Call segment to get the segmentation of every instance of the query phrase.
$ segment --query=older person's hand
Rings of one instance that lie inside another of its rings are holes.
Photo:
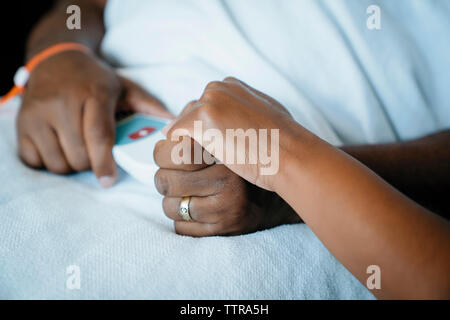
[[[115,112],[120,106],[130,107],[137,111],[170,118],[170,114],[159,101],[133,82],[117,75],[111,68],[90,54],[73,51],[67,51],[49,58],[41,63],[32,73],[23,97],[23,102],[18,117],[17,124],[20,156],[25,163],[36,168],[44,167],[55,173],[61,174],[92,169],[103,186],[107,187],[113,185],[116,175],[116,168],[111,151],[115,141]]]
[[[158,191],[164,196],[163,203],[163,209],[167,217],[174,221],[175,231],[179,234],[193,236],[236,235],[254,232],[284,224],[300,222],[300,218],[276,193],[262,189],[246,181],[222,164],[208,165],[204,163],[198,164],[174,164],[171,160],[171,152],[177,143],[169,140],[162,140],[156,145],[154,153],[155,160],[160,167],[155,177],[155,184]],[[190,196],[189,212],[193,221],[186,222],[179,213],[181,200],[185,196]],[[200,146],[191,140],[192,155],[194,148]]]

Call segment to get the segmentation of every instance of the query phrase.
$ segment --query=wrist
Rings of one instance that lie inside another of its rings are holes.
[[[274,179],[274,191],[283,198],[285,197],[286,191],[292,188],[296,188],[298,181],[295,179],[313,162],[318,151],[326,143],[318,137],[307,130],[293,120],[284,130],[280,130],[280,150],[279,154],[280,162],[279,170]]]
[[[74,52],[78,52],[89,53],[90,49],[83,45],[78,43],[72,42],[64,42],[49,47],[41,51],[28,61],[26,65],[19,68],[14,77],[14,87],[4,96],[0,99],[0,104],[4,103],[10,99],[24,92],[24,90],[35,68],[36,68],[42,63],[49,59],[62,53],[71,51]]]

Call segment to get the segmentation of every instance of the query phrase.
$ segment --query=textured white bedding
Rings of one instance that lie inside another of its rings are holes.
[[[141,184],[122,173],[118,185],[110,190],[103,190],[97,186],[93,173],[84,173],[66,177],[29,169],[22,164],[16,156],[14,117],[19,100],[15,100],[0,110],[0,299],[67,299],[110,298],[237,299],[372,298],[371,294],[340,264],[330,254],[304,224],[281,227],[249,235],[233,237],[192,238],[175,235],[170,220],[162,214],[161,199],[155,189]],[[72,265],[80,267],[81,285],[80,290],[70,290],[65,285],[70,275],[65,270]]]

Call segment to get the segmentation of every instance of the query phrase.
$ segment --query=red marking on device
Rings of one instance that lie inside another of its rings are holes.
[[[129,134],[129,138],[132,140],[137,140],[145,137],[149,135],[155,131],[155,128],[151,127],[144,127],[133,133]]]

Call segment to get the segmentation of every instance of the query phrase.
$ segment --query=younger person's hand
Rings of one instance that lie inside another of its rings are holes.
[[[114,184],[116,177],[116,167],[112,154],[112,149],[115,139],[115,111],[121,105],[162,117],[170,117],[170,114],[157,99],[129,80],[119,77],[113,70],[93,56],[82,52],[67,51],[49,58],[36,67],[32,73],[23,96],[23,100],[17,121],[19,148],[20,155],[24,162],[32,167],[39,168],[44,167],[55,173],[61,174],[92,169],[103,187],[108,187]]]
[[[267,190],[276,191],[276,183],[279,179],[281,169],[286,169],[291,146],[295,140],[300,139],[307,145],[315,143],[317,138],[305,129],[299,134],[300,126],[292,118],[288,111],[277,101],[263,93],[234,78],[227,78],[223,81],[215,81],[208,84],[199,100],[189,103],[180,115],[164,130],[169,140],[177,141],[184,136],[188,136],[197,141],[195,124],[201,122],[203,134],[208,131],[217,132],[222,138],[222,144],[213,143],[204,139],[199,143],[217,159],[235,173],[249,182]],[[232,142],[227,137],[230,133],[236,137],[237,135],[245,139],[245,143]],[[255,143],[251,143],[245,132],[252,132],[256,134]],[[270,153],[270,162],[275,162],[274,170],[267,170],[267,159]],[[306,150],[297,150],[300,157]],[[245,160],[244,163],[237,161],[238,157]],[[231,142],[228,147],[227,142]]]

